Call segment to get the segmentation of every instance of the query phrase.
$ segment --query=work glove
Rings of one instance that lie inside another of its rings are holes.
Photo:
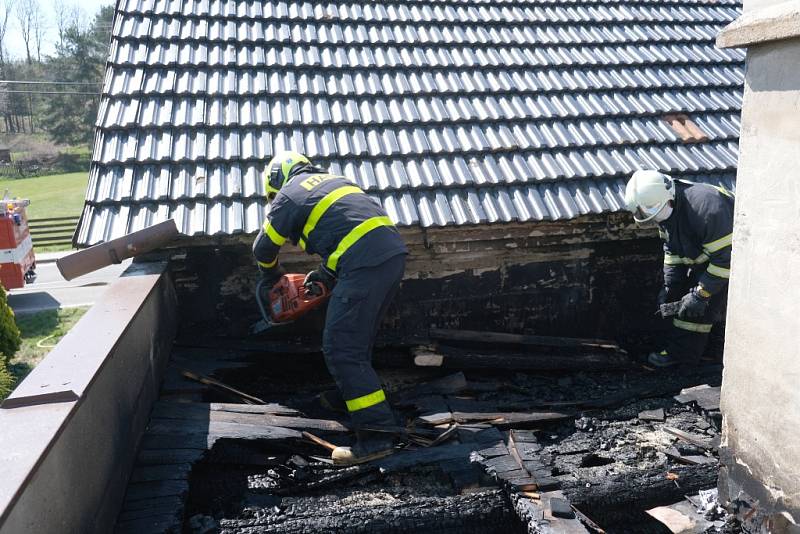
[[[673,287],[663,286],[660,291],[657,298],[657,303],[659,307],[664,304],[673,302],[679,300],[680,295]]]
[[[325,265],[321,265],[318,269],[312,271],[307,274],[304,280],[304,285],[311,295],[319,295],[321,293],[316,285],[317,283],[323,285],[328,292],[331,292],[336,283],[336,276]]]
[[[263,285],[268,289],[271,289],[286,273],[285,269],[279,264],[275,267],[267,269],[259,266],[259,270],[263,281]]]
[[[704,315],[708,307],[710,297],[705,297],[700,294],[697,288],[693,288],[690,292],[685,295],[681,300],[681,304],[678,316],[681,318],[699,318]]]

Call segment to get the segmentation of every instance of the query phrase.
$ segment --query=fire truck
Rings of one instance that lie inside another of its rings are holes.
[[[0,282],[6,290],[24,287],[25,283],[32,282],[35,277],[36,262],[26,214],[26,209],[30,202],[26,199],[9,199],[5,197],[0,202]]]

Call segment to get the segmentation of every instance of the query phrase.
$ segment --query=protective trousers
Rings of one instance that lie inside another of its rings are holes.
[[[379,325],[401,282],[405,267],[405,254],[399,254],[376,266],[360,268],[340,273],[328,306],[323,341],[323,351],[327,366],[337,385],[355,426],[392,425],[396,423],[377,374],[372,366],[372,349]]]
[[[698,361],[705,351],[713,324],[724,320],[727,301],[727,285],[723,290],[712,296],[704,316],[697,318],[683,318],[675,317],[669,319],[671,325],[665,345],[665,349],[669,355],[677,359],[692,362]],[[667,302],[679,301],[691,288],[695,287],[702,271],[690,273],[684,284],[671,288],[667,296]]]

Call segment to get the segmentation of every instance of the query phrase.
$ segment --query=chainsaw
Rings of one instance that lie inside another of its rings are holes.
[[[317,282],[304,283],[305,275],[292,273],[284,275],[267,291],[264,290],[264,279],[260,280],[256,287],[256,300],[263,319],[251,326],[251,333],[257,334],[265,331],[275,326],[288,324],[293,322],[324,303],[330,298],[330,293],[324,284]],[[265,307],[265,297],[269,307]]]

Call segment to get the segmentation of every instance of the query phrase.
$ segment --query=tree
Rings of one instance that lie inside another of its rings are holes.
[[[3,0],[0,4],[0,67],[6,63],[6,50],[5,43],[10,15],[13,8],[13,0]]]
[[[65,47],[65,40],[67,31],[77,29],[82,30],[83,12],[78,6],[68,3],[67,0],[56,0],[54,4],[55,12],[56,25],[58,33],[58,41],[57,46],[61,48]]]
[[[32,31],[32,36],[36,49],[37,62],[42,63],[41,50],[44,38],[47,28],[47,23],[38,0],[31,0],[33,4],[32,9],[31,27]]]
[[[103,78],[110,40],[110,33],[114,12],[113,6],[103,6],[87,29],[83,29],[78,26],[73,26],[64,31],[64,44],[57,47],[57,55],[48,64],[48,70],[56,80],[83,82],[96,81],[101,82]],[[94,127],[99,97],[99,93],[97,98],[88,98],[84,95],[54,95],[46,101],[44,123],[51,139],[57,143],[74,145],[81,144],[91,144],[94,134]]]
[[[31,47],[33,45],[34,33],[34,19],[38,10],[38,0],[19,0],[16,6],[16,16],[25,46],[26,52],[26,59],[28,64],[32,64]]]

